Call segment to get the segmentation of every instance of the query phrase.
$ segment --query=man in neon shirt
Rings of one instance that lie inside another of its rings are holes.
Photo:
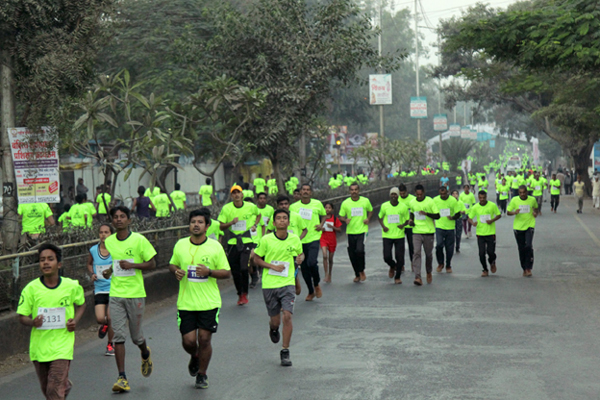
[[[458,202],[454,197],[450,196],[446,187],[442,185],[439,190],[439,194],[433,200],[440,214],[440,218],[436,220],[435,226],[436,246],[436,256],[438,264],[437,271],[438,273],[442,272],[445,266],[447,273],[452,273],[451,261],[454,254],[454,248],[456,240],[455,233],[456,225],[455,221],[461,217],[460,211],[463,208],[458,206]],[[444,249],[446,253],[446,260],[444,260]]]
[[[199,190],[200,200],[201,207],[202,206],[207,207],[212,205],[213,203],[213,188],[211,184],[211,180],[210,178],[206,178],[205,182],[206,184],[201,186]]]
[[[394,187],[390,189],[390,201],[383,203],[378,216],[378,220],[382,228],[384,261],[389,265],[388,278],[394,278],[394,284],[402,284],[401,275],[404,265],[405,252],[404,237],[405,237],[404,228],[408,225],[409,217],[409,212],[407,207],[399,201],[400,192],[398,188]],[[391,250],[394,249],[395,261]]]
[[[551,191],[550,189],[551,195],[551,212],[553,211],[555,214],[560,201],[560,192],[562,184],[560,180],[558,179],[557,178],[557,174],[552,174],[552,178],[549,183],[550,185]]]
[[[254,179],[253,184],[255,187],[255,193],[257,194],[262,193],[266,190],[265,189],[266,184],[265,179],[262,178],[262,174],[260,173],[259,173],[257,178]]]
[[[141,351],[141,372],[144,377],[149,377],[153,369],[150,349],[147,345],[142,330],[142,323],[145,306],[146,295],[142,271],[149,271],[156,267],[155,259],[156,251],[150,242],[141,234],[130,231],[129,226],[131,222],[129,209],[124,206],[118,206],[110,209],[110,216],[116,233],[105,239],[105,246],[113,260],[113,266],[103,272],[103,276],[107,279],[112,276],[109,297],[109,307],[114,335],[115,358],[118,371],[118,378],[112,388],[112,392],[130,392],[130,387],[125,372],[125,343],[128,325],[132,341]]]
[[[102,192],[98,195],[96,199],[97,207],[98,214],[106,216],[107,214],[107,210],[110,209],[111,205],[111,195],[109,194],[107,189],[103,186],[102,188]]]
[[[185,192],[181,191],[181,186],[179,183],[175,184],[175,189],[170,195],[171,199],[172,199],[175,206],[176,210],[185,210],[186,208],[186,196]]]
[[[173,207],[171,201],[167,195],[162,188],[159,188],[160,194],[154,197],[152,201],[156,209],[156,218],[165,218],[170,216]]]
[[[219,312],[222,305],[221,297],[217,281],[230,278],[230,267],[223,248],[218,242],[207,237],[206,233],[212,223],[210,212],[206,207],[190,212],[189,219],[189,228],[191,237],[180,239],[174,247],[169,269],[180,283],[177,304],[179,329],[182,336],[182,344],[184,349],[191,357],[188,366],[188,373],[196,378],[195,387],[201,389],[209,388],[207,370],[212,354],[211,338],[213,333],[216,333],[219,321]]]
[[[469,222],[476,227],[476,231],[480,262],[481,262],[483,269],[481,277],[487,277],[489,274],[485,257],[487,253],[491,272],[495,274],[497,270],[495,249],[496,245],[496,229],[495,222],[501,218],[501,214],[496,204],[487,201],[487,193],[483,190],[478,193],[479,202],[469,210]]]
[[[433,258],[432,254],[434,243],[435,226],[433,221],[440,218],[439,210],[432,199],[425,195],[425,188],[419,183],[415,188],[415,199],[412,200],[409,206],[411,212],[410,223],[413,227],[413,243],[415,250],[412,263],[412,268],[415,275],[414,285],[422,286],[421,272],[422,246],[425,251],[425,259],[427,278],[427,284],[432,283],[432,266]]]
[[[37,239],[41,233],[45,233],[46,226],[51,226],[55,224],[52,212],[47,203],[29,203],[27,204],[20,204],[17,211],[22,227],[22,234],[28,233],[33,239]]]
[[[85,310],[85,300],[83,288],[79,285],[78,281],[60,276],[59,271],[62,265],[62,251],[56,246],[45,243],[38,248],[39,263],[42,276],[30,282],[23,290],[20,297],[17,313],[21,324],[31,328],[29,356],[34,365],[45,399],[64,399],[68,395],[72,385],[68,377],[70,363],[73,359],[75,336],[74,331]]]
[[[410,213],[409,207],[411,202],[415,197],[414,195],[408,193],[408,191],[405,185],[401,183],[398,188],[399,188],[399,196],[398,201],[406,206]],[[406,241],[408,245],[409,255],[409,259],[412,264],[414,252],[413,239],[413,230],[411,225],[407,225],[404,230]],[[401,270],[404,271],[404,266]]]
[[[507,209],[507,215],[515,215],[513,227],[515,238],[517,242],[520,262],[523,272],[523,277],[531,277],[534,259],[533,241],[536,219],[538,213],[537,208],[537,201],[532,197],[527,195],[527,187],[523,185],[519,187],[519,196],[512,198]]]

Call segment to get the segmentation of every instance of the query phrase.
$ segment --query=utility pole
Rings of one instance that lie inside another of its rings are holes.
[[[463,108],[464,116],[463,114],[464,120],[464,126],[468,125],[467,124],[467,102],[464,102],[463,104]]]
[[[456,104],[453,109],[453,114],[454,124],[456,124],[457,117],[456,112]]]
[[[1,121],[0,145],[2,162],[3,195],[2,199],[3,205],[3,223],[2,236],[4,248],[4,254],[16,253],[17,249],[20,232],[17,214],[17,190],[8,133],[8,130],[15,127],[15,106],[14,101],[15,85],[12,67],[12,58],[8,51],[2,51],[0,54],[0,85],[1,94],[0,98],[2,102],[0,111]]]
[[[420,96],[419,79],[419,56],[418,33],[418,0],[415,0],[415,14],[414,18],[415,34],[415,55],[416,77],[416,96],[418,97]],[[418,140],[421,140],[421,121],[419,118],[417,121],[418,126],[417,127]]]
[[[382,19],[382,10],[383,0],[381,0],[379,10],[379,25],[380,31],[378,39],[378,48],[379,58],[382,54],[382,34],[383,30]],[[379,104],[380,127],[380,133],[382,140],[384,136],[384,124],[383,105]],[[380,73],[383,73],[380,63]],[[383,141],[381,141],[381,142],[383,146]]]
[[[444,162],[443,161],[442,141],[442,133],[443,132],[439,131],[439,149],[440,163]],[[441,114],[441,90],[438,90],[438,114]]]

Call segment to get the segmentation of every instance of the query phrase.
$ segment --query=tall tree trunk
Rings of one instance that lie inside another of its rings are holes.
[[[287,190],[286,192],[284,184],[285,179],[283,175],[282,176],[281,168],[279,162],[276,158],[277,157],[270,157],[273,170],[275,175],[279,193],[282,194],[287,194]]]
[[[590,155],[593,149],[594,144],[595,140],[590,140],[584,144],[580,147],[570,149],[570,153],[573,159],[575,170],[578,176],[580,174],[585,185],[585,190],[587,195],[591,195],[592,183],[588,171],[590,159]]]
[[[16,253],[17,251],[20,232],[17,211],[18,204],[17,199],[17,188],[12,159],[8,134],[8,128],[15,128],[15,85],[11,57],[7,51],[0,52],[0,58],[1,114],[1,123],[0,144],[2,151],[2,163],[3,195],[3,217],[2,236],[5,254]]]

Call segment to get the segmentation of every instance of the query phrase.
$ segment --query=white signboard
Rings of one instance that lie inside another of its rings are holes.
[[[371,105],[392,105],[392,79],[391,74],[377,74],[375,75],[369,75],[369,96]]]
[[[9,128],[8,132],[15,173],[18,198],[19,204],[36,203],[60,203],[59,163],[58,144],[57,139],[50,128],[44,127],[41,132],[35,132],[25,128]]]
[[[460,131],[460,137],[463,139],[470,139],[470,131],[471,131],[469,127],[462,127]]]
[[[436,114],[433,119],[434,127],[434,131],[444,131],[448,130],[448,126],[447,115],[445,114]]]
[[[426,97],[411,97],[410,104],[410,118],[427,118],[427,102]]]
[[[461,135],[461,128],[459,124],[450,124],[449,127],[450,137],[460,137]]]

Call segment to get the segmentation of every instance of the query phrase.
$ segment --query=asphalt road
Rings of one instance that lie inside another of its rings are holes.
[[[387,276],[387,266],[383,263],[380,229],[372,225],[367,246],[367,282],[352,284],[353,274],[346,253],[345,243],[340,243],[335,259],[333,283],[323,286],[324,296],[310,303],[304,301],[306,290],[298,298],[295,311],[291,353],[294,366],[286,369],[279,365],[279,346],[271,343],[268,336],[268,320],[260,289],[251,291],[249,306],[238,308],[233,287],[224,291],[219,330],[213,337],[213,358],[208,373],[211,388],[202,392],[193,388],[194,379],[187,374],[188,357],[181,348],[174,305],[145,321],[145,333],[153,352],[154,372],[149,379],[140,375],[138,350],[128,342],[127,371],[132,391],[125,396],[129,399],[341,399],[593,399],[600,393],[599,368],[600,302],[598,251],[600,244],[600,213],[589,211],[591,202],[587,202],[583,215],[576,215],[573,200],[564,198],[558,214],[550,214],[548,202],[543,216],[539,218],[534,239],[535,259],[533,278],[522,278],[510,216],[498,221],[498,273],[481,279],[475,239],[463,240],[462,253],[454,257],[452,274],[434,274],[433,284],[420,287],[413,286],[411,273],[406,274],[403,285],[394,285]],[[103,356],[104,341],[97,340],[77,348],[70,376],[75,384],[70,399],[112,399],[111,387],[117,376],[114,359]],[[0,399],[42,399],[32,367],[0,379]]]

